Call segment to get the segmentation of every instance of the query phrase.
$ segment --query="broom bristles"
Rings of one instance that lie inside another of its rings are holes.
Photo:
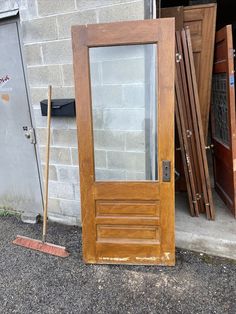
[[[52,244],[47,242],[43,242],[39,240],[32,239],[27,237],[21,236],[18,235],[14,241],[12,243],[26,248],[31,249],[56,256],[61,257],[67,257],[69,256],[69,252],[67,251],[65,247],[60,246]]]

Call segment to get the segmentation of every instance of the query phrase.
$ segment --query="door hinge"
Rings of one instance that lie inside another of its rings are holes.
[[[35,129],[33,127],[23,126],[23,131],[26,133],[24,133],[26,138],[29,139],[31,144],[36,144],[36,142]]]
[[[234,58],[236,56],[235,53],[235,49],[231,48],[230,50],[229,48],[229,53],[231,58]]]
[[[182,57],[180,53],[176,53],[176,62],[179,63],[182,59]]]
[[[170,182],[171,180],[171,162],[168,160],[163,160],[162,163],[162,181],[165,182]]]

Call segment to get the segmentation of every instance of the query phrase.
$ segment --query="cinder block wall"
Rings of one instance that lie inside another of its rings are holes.
[[[30,90],[30,100],[33,111],[33,117],[36,129],[37,140],[43,171],[44,165],[44,157],[46,137],[46,118],[41,116],[39,102],[47,97],[47,84],[53,84],[53,98],[65,98],[74,97],[74,85],[72,65],[71,30],[71,25],[118,21],[144,19],[146,13],[149,9],[149,0],[22,0],[18,1],[20,8],[20,17],[22,28],[25,61],[27,66],[28,82]],[[49,204],[49,219],[70,224],[80,224],[80,193],[76,128],[75,118],[52,118],[52,141],[49,192],[50,199]],[[16,1],[7,1],[12,3]]]

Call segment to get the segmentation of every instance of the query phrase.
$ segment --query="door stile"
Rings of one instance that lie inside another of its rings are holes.
[[[160,205],[162,233],[162,237],[161,254],[164,262],[168,265],[173,265],[175,262],[175,256],[174,252],[175,248],[175,238],[174,233],[168,231],[174,229],[175,220],[174,207],[175,209],[174,190],[174,111],[174,89],[171,89],[171,86],[174,86],[175,78],[175,37],[174,35],[171,41],[167,41],[163,32],[160,37],[159,52],[159,60],[158,83],[158,135],[159,171],[160,193],[161,194]],[[163,175],[163,160],[171,160],[171,178],[170,182],[163,182],[162,173]],[[175,34],[175,27],[174,24],[168,26],[168,32],[171,34]],[[163,121],[166,121],[167,124],[164,125]],[[170,65],[170,60],[174,60]],[[167,197],[171,194],[171,198]],[[168,55],[168,57],[163,57]]]
[[[86,31],[86,26],[80,26],[80,27],[72,29],[74,58],[74,71],[75,81],[83,82],[80,84],[76,84],[75,89],[76,99],[80,99],[84,106],[76,106],[76,112],[77,128],[79,136],[79,157],[80,163],[79,163],[81,195],[81,219],[83,242],[83,257],[85,261],[88,260],[95,262],[94,255],[95,257],[95,245],[88,245],[88,243],[95,243],[95,236],[96,232],[94,223],[95,217],[94,209],[95,203],[93,196],[94,192],[93,185],[94,187],[94,160],[93,145],[92,118],[91,99],[90,84],[86,84],[86,81],[90,81],[89,66],[88,48],[86,45],[87,38]]]
[[[226,74],[226,98],[228,114],[229,144],[227,145],[220,140],[215,135],[215,130],[216,126],[214,118],[213,102],[212,105],[212,139],[214,147],[213,150],[214,173],[215,179],[215,188],[224,201],[230,209],[236,218],[236,167],[235,163],[236,157],[236,134],[235,111],[235,95],[234,72],[233,40],[232,39],[232,25],[228,25],[216,32],[216,44],[214,66],[213,74],[216,75],[222,73]]]

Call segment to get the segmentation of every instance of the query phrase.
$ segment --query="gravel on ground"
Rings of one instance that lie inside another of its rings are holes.
[[[14,246],[11,242],[18,234],[27,236],[36,239],[40,239],[42,224],[30,225],[22,223],[18,217],[0,217],[0,313],[4,314],[15,313],[41,313],[45,314],[52,313],[133,313],[137,314],[154,313],[184,313],[189,314],[202,313],[206,314],[217,313],[236,314],[236,263],[233,261],[181,250],[176,251],[176,267],[112,265],[85,265],[82,260],[81,251],[81,228],[54,224],[49,224],[49,231],[48,242],[67,246],[71,253],[70,257],[64,259]]]

